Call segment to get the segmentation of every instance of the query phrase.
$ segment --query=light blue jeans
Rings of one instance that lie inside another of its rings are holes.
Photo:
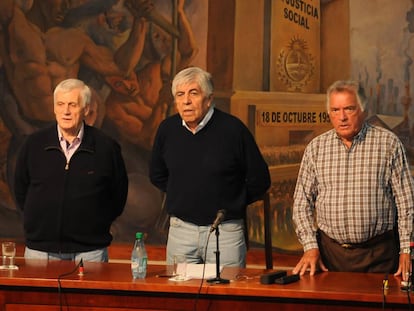
[[[82,259],[83,261],[98,262],[108,262],[108,253],[107,248],[104,248],[86,252],[74,253],[54,253],[35,250],[27,247],[25,248],[24,257],[27,259],[32,259],[55,260],[70,260],[78,262]]]
[[[216,263],[216,232],[210,233],[210,226],[199,226],[182,220],[176,217],[171,217],[167,245],[167,264],[173,264],[173,255],[180,254],[185,255],[188,263]],[[244,268],[246,265],[246,254],[247,250],[245,241],[244,230],[244,223],[242,219],[226,221],[219,225],[219,239],[220,265],[227,266],[235,266]]]

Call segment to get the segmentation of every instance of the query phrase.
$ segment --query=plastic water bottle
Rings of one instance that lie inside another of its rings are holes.
[[[133,249],[131,255],[131,270],[133,279],[142,279],[146,277],[147,265],[147,254],[143,239],[143,233],[141,232],[137,232],[135,241]]]

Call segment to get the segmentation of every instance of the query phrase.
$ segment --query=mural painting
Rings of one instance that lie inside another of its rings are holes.
[[[205,66],[205,39],[207,20],[207,1],[177,0],[173,1],[63,0],[59,1],[43,0],[23,1],[5,0],[0,3],[1,16],[0,49],[1,62],[0,73],[1,154],[0,215],[0,236],[5,237],[22,237],[20,218],[13,201],[13,180],[15,156],[25,136],[54,121],[52,94],[54,86],[63,79],[77,77],[87,82],[94,90],[93,113],[86,122],[101,128],[116,139],[121,145],[129,176],[130,183],[128,201],[124,212],[114,224],[112,230],[115,241],[130,241],[137,230],[148,232],[148,243],[163,243],[165,239],[165,214],[162,210],[162,194],[151,185],[147,176],[147,165],[153,137],[160,121],[173,112],[170,84],[171,78],[178,70],[190,65]]]
[[[312,94],[280,92],[261,93],[253,92],[236,92],[232,99],[235,107],[235,113],[243,118],[243,110],[248,111],[246,118],[250,129],[255,134],[256,140],[268,165],[271,174],[272,184],[269,190],[271,232],[272,246],[277,253],[295,253],[303,250],[296,237],[292,217],[293,195],[302,156],[306,146],[312,138],[330,129],[331,125],[326,109],[325,94]],[[258,201],[248,207],[249,234],[251,245],[261,245],[264,241],[264,201]]]
[[[367,116],[369,121],[387,128],[396,133],[405,145],[410,162],[414,165],[414,130],[413,126],[414,112],[411,101],[411,93],[414,86],[414,82],[412,78],[414,47],[413,43],[414,33],[414,5],[412,1],[404,0],[395,5],[385,0],[379,0],[365,3],[352,0],[351,11],[353,31],[351,35],[352,77],[359,82],[367,100]],[[379,12],[374,16],[368,16],[361,12]]]
[[[414,166],[414,112],[412,100],[412,90],[414,90],[413,67],[414,45],[414,1],[406,0],[392,2],[385,0],[362,1],[350,0],[351,74],[338,78],[358,80],[367,102],[367,118],[368,122],[384,127],[394,132],[404,143],[410,163]],[[262,122],[254,126],[256,131],[264,126],[264,130],[255,134],[271,169],[273,183],[270,192],[272,219],[272,241],[275,249],[285,252],[300,252],[302,248],[296,238],[290,216],[292,211],[294,186],[296,181],[296,174],[306,143],[322,129],[317,126],[285,127],[279,123],[277,133],[272,133],[271,128]],[[275,113],[293,109],[293,103],[300,105],[304,111],[309,104],[308,99],[297,96],[288,104],[280,95],[266,100],[272,108],[259,108],[259,113],[268,112],[270,123],[278,118]],[[262,218],[262,202],[259,202],[249,208],[250,222],[250,236],[253,241],[263,241],[264,234],[263,227],[255,224]],[[263,102],[254,95],[244,106],[247,111],[247,105],[259,105]],[[324,98],[320,98],[321,106],[324,110]],[[265,136],[272,136],[274,140],[265,139],[261,142]],[[335,0],[325,0],[324,4]],[[264,116],[259,116],[254,119],[259,120]],[[320,60],[323,66],[324,60]],[[309,93],[309,97],[315,96]],[[282,137],[287,137],[284,141]]]
[[[167,216],[162,208],[164,196],[149,183],[147,175],[147,164],[153,136],[160,121],[174,111],[169,87],[172,75],[188,65],[206,66],[206,49],[208,0],[153,0],[154,6],[148,0],[0,0],[0,233],[1,237],[19,238],[23,237],[20,218],[13,201],[13,176],[15,156],[25,136],[54,121],[52,106],[52,89],[60,80],[70,77],[80,77],[94,88],[94,113],[87,122],[104,130],[118,140],[121,145],[129,174],[130,184],[128,201],[124,214],[113,224],[114,241],[130,243],[137,229],[148,233],[148,243],[165,243],[167,224]],[[384,0],[369,1],[351,1],[351,35],[352,77],[359,81],[368,101],[368,117],[370,121],[392,129],[405,143],[411,162],[414,162],[413,123],[414,119],[411,98],[414,82],[411,76],[412,67],[414,26],[414,8],[412,1],[404,0],[397,3]],[[274,247],[281,251],[300,251],[296,238],[291,220],[292,198],[298,168],[306,143],[330,124],[324,121],[309,125],[266,123],[262,113],[302,111],[310,106],[312,111],[323,112],[323,94],[314,94],[316,99],[312,100],[310,95],[291,93],[291,99],[281,98],[277,92],[256,92],[252,96],[244,94],[242,100],[233,97],[234,104],[246,112],[240,113],[241,119],[248,120],[248,106],[254,106],[255,124],[250,126],[270,167],[272,176],[271,201],[272,235]],[[249,235],[252,243],[263,244],[263,210],[259,202],[248,209]],[[273,76],[279,76],[276,65]],[[294,35],[291,44],[296,43]]]

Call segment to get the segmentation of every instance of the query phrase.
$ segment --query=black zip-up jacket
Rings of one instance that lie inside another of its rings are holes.
[[[15,196],[18,207],[23,213],[23,218],[26,246],[33,249],[48,252],[61,252],[65,253],[90,251],[108,246],[112,240],[110,229],[112,223],[123,211],[126,201],[128,190],[128,179],[119,144],[98,129],[85,125],[84,135],[81,144],[68,163],[60,145],[57,132],[57,124],[48,128],[41,130],[29,136],[20,150],[16,165],[15,182]]]

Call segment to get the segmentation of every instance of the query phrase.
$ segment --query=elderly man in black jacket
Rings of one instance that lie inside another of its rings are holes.
[[[30,135],[20,151],[17,161],[15,179],[15,194],[17,205],[23,213],[26,249],[25,254],[26,258],[96,261],[108,261],[107,247],[113,241],[110,231],[111,223],[123,212],[128,192],[128,180],[119,144],[98,129],[86,125],[84,120],[90,112],[91,90],[82,81],[75,79],[67,79],[58,84],[54,92],[54,112],[57,124]]]

